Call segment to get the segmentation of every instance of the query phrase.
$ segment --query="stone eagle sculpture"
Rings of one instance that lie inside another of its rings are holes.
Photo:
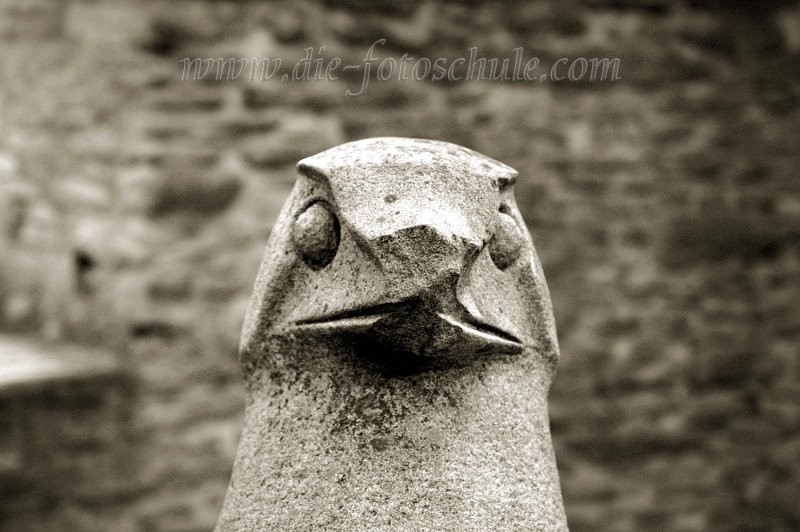
[[[516,170],[471,150],[445,142],[400,138],[376,138],[347,143],[300,161],[298,179],[270,236],[242,331],[240,353],[249,398],[239,448],[217,531],[320,530],[567,530],[550,433],[546,399],[559,356],[549,294],[538,258],[513,196]]]

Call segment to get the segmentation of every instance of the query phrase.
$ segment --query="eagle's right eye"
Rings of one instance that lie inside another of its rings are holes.
[[[488,246],[490,255],[492,260],[498,269],[505,270],[515,262],[519,256],[523,243],[523,239],[518,226],[511,214],[509,207],[503,203],[498,211],[496,220],[495,233]]]
[[[337,218],[328,205],[320,200],[311,204],[297,216],[292,233],[292,240],[297,251],[307,265],[314,269],[321,269],[328,265],[336,255],[340,239],[340,226]]]

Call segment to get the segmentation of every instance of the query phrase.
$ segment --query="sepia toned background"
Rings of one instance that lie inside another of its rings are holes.
[[[435,138],[465,145],[519,169],[517,196],[539,252],[554,300],[563,358],[551,395],[552,428],[570,526],[574,530],[791,530],[800,528],[800,26],[798,3],[688,0],[449,2],[118,0],[0,0],[0,531],[210,531],[224,496],[241,425],[244,396],[236,350],[241,322],[271,224],[293,183],[296,160],[348,140],[383,135]],[[360,86],[362,71],[337,81],[181,81],[181,57],[281,57],[289,67],[312,45],[355,65],[380,37],[388,42],[376,55],[458,58],[475,45],[485,57],[507,57],[519,46],[547,66],[560,57],[620,57],[620,82],[372,82],[360,97],[344,95]]]

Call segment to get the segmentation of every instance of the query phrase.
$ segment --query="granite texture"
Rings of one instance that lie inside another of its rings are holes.
[[[242,438],[217,531],[291,530],[565,530],[566,523],[549,428],[546,398],[559,356],[549,295],[536,253],[513,197],[516,170],[475,152],[446,142],[399,138],[375,138],[344,144],[299,162],[299,178],[270,237],[244,324],[240,350],[249,397]]]

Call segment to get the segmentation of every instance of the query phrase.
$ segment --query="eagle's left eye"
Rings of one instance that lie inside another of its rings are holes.
[[[338,249],[340,238],[340,226],[337,218],[328,205],[320,200],[311,204],[303,211],[296,218],[292,233],[292,239],[295,247],[299,254],[308,265],[314,269],[321,269],[328,265],[334,258]]]
[[[503,204],[497,213],[496,223],[494,235],[488,245],[490,256],[497,268],[501,270],[505,270],[515,262],[519,256],[523,241],[522,234],[507,205]]]

